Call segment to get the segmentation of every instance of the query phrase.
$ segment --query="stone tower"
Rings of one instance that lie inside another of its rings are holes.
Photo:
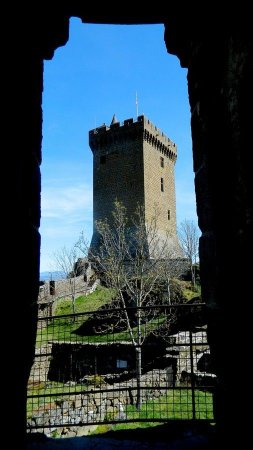
[[[167,231],[176,238],[176,207],[175,194],[174,167],[177,155],[177,149],[175,144],[143,115],[139,116],[135,122],[132,118],[126,120],[121,124],[114,115],[110,126],[104,125],[89,131],[89,144],[93,154],[93,233],[91,246],[94,250],[99,242],[95,226],[96,220],[106,218],[110,220],[113,204],[116,199],[124,204],[127,209],[127,214],[130,218],[135,211],[138,203],[144,206],[146,223],[151,219],[155,207],[159,209],[159,213],[157,227],[162,237]]]

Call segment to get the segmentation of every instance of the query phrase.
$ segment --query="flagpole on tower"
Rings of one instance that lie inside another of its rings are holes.
[[[138,103],[137,90],[136,93],[136,117],[138,117]]]

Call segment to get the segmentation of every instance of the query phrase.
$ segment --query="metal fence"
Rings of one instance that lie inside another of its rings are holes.
[[[41,429],[49,433],[59,428],[67,428],[105,423],[132,422],[164,422],[172,420],[201,420],[214,421],[213,412],[213,394],[216,378],[212,368],[206,330],[205,304],[184,304],[180,305],[155,305],[142,308],[126,308],[101,309],[84,313],[39,318],[35,357],[28,384],[27,409],[27,430],[31,432]]]

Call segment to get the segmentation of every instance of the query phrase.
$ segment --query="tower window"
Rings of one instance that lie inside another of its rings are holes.
[[[100,164],[105,164],[106,162],[106,155],[101,155],[100,158]]]
[[[161,191],[164,192],[164,180],[165,179],[161,178]]]
[[[163,169],[164,165],[164,158],[162,157],[160,157],[160,165]]]
[[[170,220],[171,216],[170,218],[171,214],[170,216],[170,210],[168,210],[168,220]]]

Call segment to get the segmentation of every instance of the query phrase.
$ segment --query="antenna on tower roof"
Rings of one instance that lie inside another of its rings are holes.
[[[136,117],[138,117],[138,101],[137,90],[136,93]]]

